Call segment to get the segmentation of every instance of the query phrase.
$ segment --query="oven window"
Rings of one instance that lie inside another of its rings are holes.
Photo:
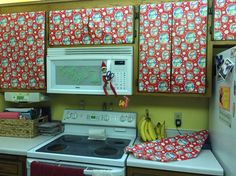
[[[86,66],[82,65],[84,66],[56,66],[56,85],[70,85],[89,86],[100,86],[102,81],[101,76],[101,67],[99,66]]]

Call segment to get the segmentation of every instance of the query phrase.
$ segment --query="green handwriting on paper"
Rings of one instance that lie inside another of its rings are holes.
[[[97,85],[101,85],[101,74],[100,67],[94,66],[57,66],[56,69],[56,84],[61,85],[78,85],[82,86]]]

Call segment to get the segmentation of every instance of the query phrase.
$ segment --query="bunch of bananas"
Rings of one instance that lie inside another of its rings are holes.
[[[144,142],[151,141],[159,139],[161,139],[165,138],[165,120],[162,125],[159,121],[155,127],[152,121],[150,117],[149,118],[149,114],[148,110],[146,110],[146,114],[144,118],[143,118],[139,121],[138,128],[139,134],[141,138]]]

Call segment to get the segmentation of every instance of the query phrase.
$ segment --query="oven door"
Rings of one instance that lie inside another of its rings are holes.
[[[99,173],[101,176],[103,171],[110,174],[110,175],[115,176],[125,176],[125,168],[123,167],[114,167],[106,166],[94,165],[79,163],[69,162],[55,161],[51,160],[47,160],[35,159],[27,158],[27,176],[30,176],[30,166],[33,161],[40,162],[46,164],[47,164],[69,167],[81,169],[85,170],[84,171],[84,176],[90,176],[97,175],[99,174],[95,172],[99,172]]]

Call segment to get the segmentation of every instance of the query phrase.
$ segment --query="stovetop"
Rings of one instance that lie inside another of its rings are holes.
[[[88,136],[72,135],[66,134],[59,137],[53,141],[42,147],[36,150],[36,152],[62,154],[80,156],[96,157],[101,158],[119,159],[123,156],[124,152],[124,148],[129,144],[131,140],[127,139],[113,138],[108,138],[105,140],[96,140],[88,139]]]
[[[123,112],[101,111],[78,110],[66,109],[64,111],[62,122],[64,126],[64,132],[37,146],[28,151],[27,152],[27,158],[31,159],[58,162],[68,162],[72,164],[83,163],[107,166],[124,167],[128,154],[124,152],[125,147],[134,143],[136,136],[136,113]],[[105,140],[88,140],[88,136],[96,138],[101,136],[107,139]]]

